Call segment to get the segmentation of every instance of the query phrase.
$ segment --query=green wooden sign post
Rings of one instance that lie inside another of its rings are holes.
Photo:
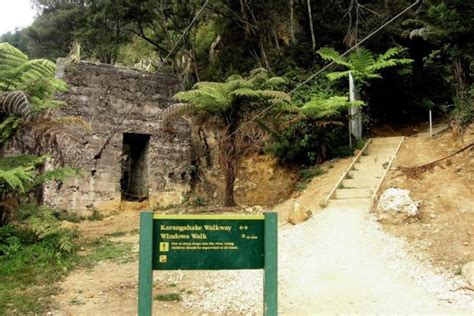
[[[255,216],[185,215],[161,215],[150,212],[141,212],[140,217],[139,286],[138,291],[138,316],[150,316],[152,312],[152,300],[153,270],[212,270],[235,269],[264,269],[264,316],[277,316],[277,296],[278,291],[277,268],[278,251],[277,238],[277,213],[267,213]]]

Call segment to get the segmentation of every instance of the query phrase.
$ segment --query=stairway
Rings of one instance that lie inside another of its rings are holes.
[[[383,138],[377,138],[369,139],[362,150],[355,158],[323,203],[326,207],[339,208],[360,208],[366,210],[371,208],[374,197],[380,186],[404,138],[402,137],[385,137]]]

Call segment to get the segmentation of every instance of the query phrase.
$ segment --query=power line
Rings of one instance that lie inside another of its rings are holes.
[[[122,125],[125,120],[130,114],[136,105],[137,106],[146,89],[147,89],[158,74],[160,70],[167,60],[178,46],[184,37],[188,32],[208,4],[210,0],[206,0],[202,7],[200,9],[178,39],[173,47],[165,57],[156,70],[143,89],[139,93],[135,103],[133,103],[111,133],[107,138],[102,146],[92,160],[96,160],[100,159],[103,152],[107,146],[110,142],[112,138],[117,132]]]
[[[344,57],[376,34],[404,14],[409,10],[420,2],[420,0],[413,3],[376,29],[342,54],[338,57],[340,58]],[[241,124],[235,131],[228,135],[222,140],[224,140],[230,137],[249,124],[272,109],[276,104],[272,104],[257,114],[249,120]],[[333,61],[328,64],[312,75],[299,84],[288,93],[291,94],[303,86],[330,67],[336,63]]]

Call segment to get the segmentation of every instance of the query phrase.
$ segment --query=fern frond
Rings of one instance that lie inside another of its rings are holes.
[[[27,55],[22,52],[18,49],[8,43],[0,43],[0,73],[3,73],[11,71],[22,65],[22,64],[28,60]]]
[[[29,121],[32,117],[31,105],[28,96],[24,92],[20,91],[12,91],[10,92],[0,93],[0,112],[8,115],[12,115],[23,118]]]
[[[355,69],[359,71],[364,72],[366,68],[374,63],[374,57],[372,53],[367,49],[363,47],[358,48],[356,51],[349,55],[349,62],[353,67]]]
[[[342,71],[340,72],[334,72],[327,74],[327,78],[332,81],[338,80],[345,77],[348,77],[351,71]]]
[[[232,96],[243,98],[258,98],[260,94],[259,93],[257,90],[255,90],[248,88],[238,88],[240,89],[236,89],[229,93]]]
[[[40,185],[48,181],[56,181],[60,180],[63,181],[69,178],[78,176],[82,175],[80,169],[73,168],[69,167],[64,167],[60,168],[57,168],[53,170],[46,171],[34,178],[33,185]]]
[[[350,69],[352,69],[352,65],[345,60],[344,58],[340,57],[340,54],[335,50],[333,48],[323,47],[316,52],[321,56],[323,60],[329,61],[333,61],[337,64],[344,66]]]
[[[286,102],[290,103],[291,102],[291,98],[290,95],[282,91],[266,90],[262,90],[258,92],[262,97],[273,99],[278,102]]]
[[[272,87],[276,87],[281,85],[285,85],[287,82],[284,78],[280,77],[272,77],[268,79],[267,84]]]
[[[308,102],[303,105],[300,109],[301,112],[309,118],[314,119],[321,119],[341,115],[342,111],[348,110],[351,106],[362,106],[365,102],[359,101],[349,102],[348,97],[342,96],[334,96],[329,98],[315,98]]]
[[[387,60],[392,58],[396,56],[401,54],[407,50],[406,48],[400,47],[395,47],[388,49],[386,52],[378,57],[382,60]]]
[[[5,157],[0,159],[0,170],[9,170],[14,169],[19,167],[28,168],[35,168],[44,163],[46,159],[46,156],[26,155],[18,155],[14,156]]]
[[[0,185],[2,182],[9,187],[8,190],[17,190],[24,194],[25,190],[25,184],[33,179],[33,167],[18,167],[8,170],[0,170]]]

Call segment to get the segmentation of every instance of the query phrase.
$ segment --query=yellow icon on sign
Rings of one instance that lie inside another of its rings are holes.
[[[159,258],[159,262],[162,263],[166,263],[167,261],[167,255],[160,255]]]
[[[169,242],[160,242],[159,246],[160,252],[168,252],[169,250]]]

